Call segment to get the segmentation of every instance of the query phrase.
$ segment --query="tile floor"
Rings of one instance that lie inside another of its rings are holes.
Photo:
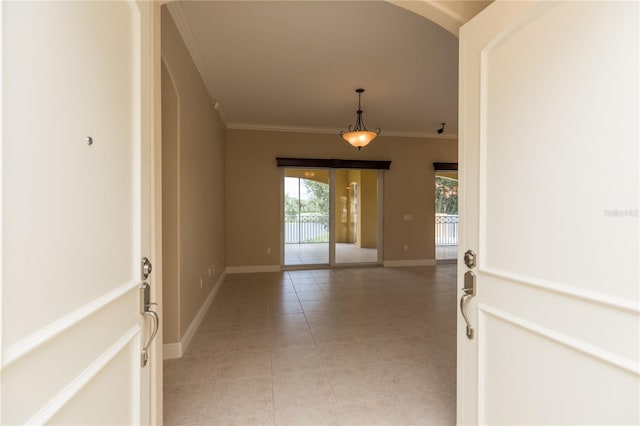
[[[285,244],[285,265],[320,265],[329,263],[329,243],[305,243],[301,244]],[[336,263],[377,263],[377,249],[361,248],[354,244],[342,243],[336,243]]]
[[[229,275],[217,295],[184,357],[180,359],[164,361],[164,394],[165,424],[202,425],[429,425],[455,424],[456,337],[455,265],[440,265],[436,267],[397,268],[372,268],[300,271],[278,273]]]
[[[436,260],[455,260],[457,257],[458,245],[436,245]]]

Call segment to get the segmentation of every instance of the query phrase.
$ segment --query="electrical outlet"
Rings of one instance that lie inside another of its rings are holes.
[[[408,251],[408,247],[409,248],[407,244],[404,245],[404,250],[405,252]]]
[[[200,278],[200,286],[202,289],[203,285],[203,278]]]
[[[271,248],[267,248],[266,251],[267,254],[271,254]]]

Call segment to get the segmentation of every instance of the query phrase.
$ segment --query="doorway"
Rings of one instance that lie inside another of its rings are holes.
[[[435,246],[436,260],[438,264],[449,263],[455,263],[457,258],[458,246],[458,174],[457,170],[452,170],[440,171],[436,170],[435,175]]]
[[[282,176],[282,258],[284,267],[302,268],[322,266],[376,265],[382,262],[381,242],[382,238],[382,171],[375,170],[314,168],[284,168]]]
[[[378,191],[377,170],[354,170],[340,169],[335,172],[335,238],[335,264],[341,264],[378,263],[378,210],[377,205]]]
[[[283,230],[284,236],[284,265],[320,265],[329,264],[329,253],[330,231],[329,226],[330,212],[330,178],[328,169],[285,169],[284,178]]]

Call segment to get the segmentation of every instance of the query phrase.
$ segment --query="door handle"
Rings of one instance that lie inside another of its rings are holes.
[[[148,363],[149,357],[149,348],[152,342],[156,335],[159,328],[159,319],[158,315],[155,311],[149,310],[144,312],[144,316],[151,316],[154,321],[154,325],[153,330],[145,346],[143,347],[141,355],[141,366],[144,367]]]
[[[474,330],[467,317],[465,311],[466,302],[474,296],[470,294],[464,294],[461,299],[460,301],[460,305],[461,313],[466,323],[466,334],[468,339],[473,339],[474,335]]]
[[[152,305],[158,305],[155,303],[150,302],[150,285],[144,281],[140,288],[140,313],[144,316],[153,318],[153,326],[152,331],[148,339],[141,352],[141,366],[144,367],[148,363],[149,357],[149,348],[157,334],[159,327],[159,317],[157,313],[151,309]]]
[[[464,276],[464,282],[463,295],[460,300],[460,308],[462,316],[465,321],[466,325],[466,335],[468,339],[474,339],[474,329],[469,320],[466,314],[465,310],[467,303],[471,298],[475,296],[476,292],[476,279],[475,275],[473,271],[467,271]]]

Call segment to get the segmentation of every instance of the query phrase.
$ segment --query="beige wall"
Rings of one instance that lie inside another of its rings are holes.
[[[163,315],[165,320],[163,324],[163,342],[176,342],[180,340],[179,323],[179,285],[179,262],[177,261],[179,252],[178,241],[178,194],[177,187],[178,165],[178,122],[177,117],[179,112],[177,93],[164,63],[162,63],[162,179],[163,183],[162,204],[162,212],[163,230],[162,234],[163,268]]]
[[[173,89],[163,89],[163,93],[173,91],[175,100],[163,99],[163,130],[163,215],[167,220],[163,221],[164,278],[163,283],[164,322],[164,343],[176,343],[182,338],[225,268],[224,259],[224,207],[225,129],[214,109],[204,84],[167,10],[163,6],[162,15],[162,45],[163,71],[163,84],[173,83]],[[210,278],[207,270],[215,265],[215,271]]]
[[[384,172],[384,260],[414,260],[435,259],[434,234],[434,179],[433,162],[457,162],[457,140],[390,137],[380,136],[367,147],[359,152],[348,145],[337,135],[255,131],[245,130],[227,130],[226,169],[226,259],[229,266],[281,265],[280,252],[280,228],[281,196],[280,171],[276,166],[275,157],[326,158],[381,160],[392,160],[391,169]],[[413,221],[403,221],[403,214],[413,214]],[[271,248],[271,254],[267,254],[266,248]],[[406,243],[408,250],[403,250]]]

